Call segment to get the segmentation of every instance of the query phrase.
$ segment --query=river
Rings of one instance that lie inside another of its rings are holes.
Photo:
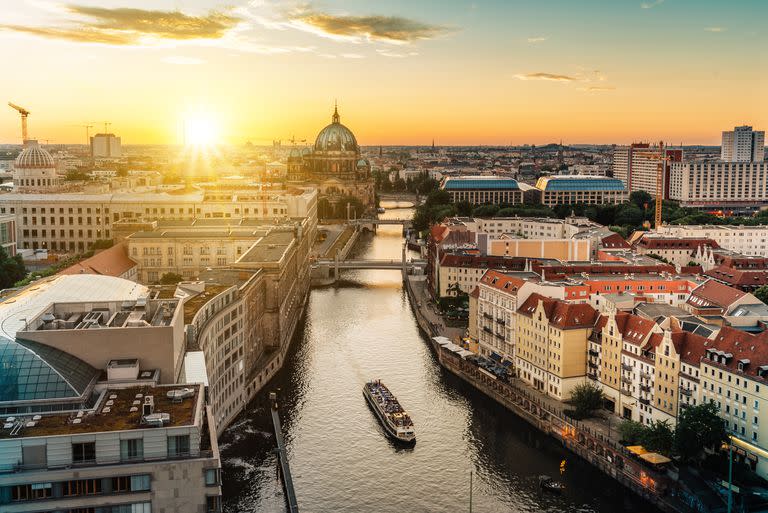
[[[337,286],[312,289],[305,319],[282,371],[224,434],[220,441],[222,449],[225,511],[275,513],[287,511],[274,452],[274,440],[266,397],[269,390],[279,389],[284,432],[300,510],[315,513],[363,512],[380,513],[450,512],[469,511],[470,478],[473,474],[473,512],[649,512],[653,508],[500,406],[440,368],[417,327],[404,292],[399,271],[348,271]],[[418,440],[412,449],[398,448],[388,440],[362,397],[361,386],[370,378],[382,378],[413,417]],[[386,226],[360,240],[356,252],[362,258],[399,258],[403,241],[398,227]],[[539,490],[538,475],[556,476],[564,459],[566,489],[561,495]],[[385,215],[401,217],[411,211],[392,209]]]

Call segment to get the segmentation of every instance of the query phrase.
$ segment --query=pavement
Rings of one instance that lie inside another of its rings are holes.
[[[317,242],[313,247],[311,251],[312,255],[318,257],[324,257],[328,251],[344,230],[346,225],[338,224],[330,224],[328,225],[322,225],[318,226],[318,232],[326,232],[327,236],[325,240],[321,242]]]

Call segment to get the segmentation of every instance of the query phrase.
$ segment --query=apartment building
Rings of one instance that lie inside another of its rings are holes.
[[[670,169],[669,199],[679,201],[682,206],[731,213],[751,213],[759,210],[760,204],[768,203],[768,161],[747,161],[735,162],[710,161],[706,162],[673,162]]]
[[[474,330],[477,334],[480,354],[496,360],[514,363],[514,352],[516,337],[516,315],[518,303],[518,294],[520,290],[527,282],[515,273],[492,270],[488,270],[479,282],[477,289],[478,295],[475,315],[476,325]]]
[[[590,259],[591,251],[591,239],[530,239],[517,236],[503,235],[498,238],[490,239],[486,237],[478,236],[478,247],[483,254],[494,256],[504,256],[537,259],[552,259],[568,261],[584,261]]]
[[[311,188],[265,189],[251,187],[231,188],[210,186],[189,194],[176,194],[169,192],[96,194],[78,193],[56,193],[40,194],[12,193],[0,195],[0,214],[15,215],[19,248],[46,249],[55,252],[86,252],[95,241],[114,238],[114,224],[120,221],[134,221],[216,219],[226,220],[247,219],[285,220],[291,218],[317,218],[317,191]]]
[[[628,201],[628,191],[621,179],[615,178],[592,176],[557,175],[538,178],[536,185],[538,202],[548,207],[553,207],[559,205],[584,204],[598,205],[611,204],[619,204]]]
[[[695,254],[703,248],[719,248],[718,243],[711,239],[702,237],[682,236],[672,236],[664,234],[645,233],[640,239],[635,242],[633,246],[636,253],[643,255],[654,255],[662,258],[671,263],[678,268],[686,266],[695,258]]]
[[[721,160],[727,162],[761,162],[764,160],[765,142],[765,131],[753,131],[752,126],[736,126],[733,131],[723,131],[722,135],[721,154]]]
[[[220,458],[209,411],[205,404],[203,385],[183,385],[161,386],[147,382],[140,384],[126,382],[126,375],[121,375],[121,380],[108,381],[93,389],[98,396],[92,407],[40,415],[6,415],[0,434],[0,510],[9,513],[52,511],[83,511],[148,513],[163,511],[180,511],[207,513],[221,511],[221,483]]]
[[[655,196],[657,192],[657,183],[658,165],[660,161],[661,151],[658,147],[652,147],[646,143],[635,143],[629,146],[622,146],[615,148],[613,156],[613,177],[621,180],[624,184],[628,194],[641,190]],[[683,151],[679,149],[664,149],[664,154],[668,160],[663,171],[662,191],[665,199],[669,197],[669,182],[670,164],[676,162],[683,162]]]
[[[723,225],[669,225],[665,224],[660,227],[659,233],[666,236],[679,237],[704,238],[714,240],[720,247],[745,256],[753,256],[768,257],[768,226],[745,226]]]
[[[531,294],[517,310],[516,331],[515,364],[520,379],[542,392],[560,400],[568,399],[572,389],[586,379],[587,357],[587,339],[591,333],[598,315],[590,305],[562,301],[548,298],[538,294]]]

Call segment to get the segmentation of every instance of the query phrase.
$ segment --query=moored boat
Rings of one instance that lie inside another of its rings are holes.
[[[363,394],[387,433],[392,438],[397,441],[405,443],[415,443],[415,434],[413,422],[408,414],[402,407],[396,398],[380,380],[374,380],[366,383],[363,388]]]

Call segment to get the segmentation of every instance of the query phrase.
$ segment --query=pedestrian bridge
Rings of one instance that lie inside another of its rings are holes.
[[[413,224],[412,219],[387,219],[365,218],[361,218],[359,219],[349,220],[348,223],[359,228],[364,228],[374,232],[378,226],[385,225],[401,225],[405,231],[411,228]]]
[[[312,267],[317,268],[327,267],[340,270],[347,269],[390,269],[412,271],[419,269],[424,269],[427,261],[418,259],[409,260],[393,259],[356,259],[344,260],[320,259],[313,262]]]

